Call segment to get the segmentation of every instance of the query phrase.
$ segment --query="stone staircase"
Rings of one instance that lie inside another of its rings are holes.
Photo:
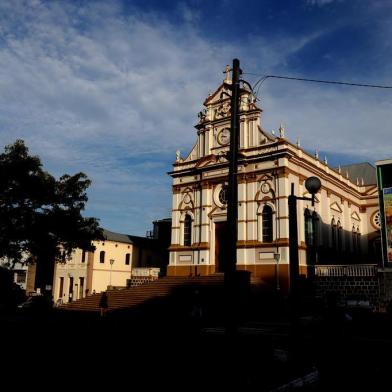
[[[170,296],[177,290],[183,289],[193,289],[205,287],[213,288],[214,287],[223,287],[223,274],[213,274],[215,275],[186,277],[174,276],[164,277],[149,283],[138,286],[119,290],[111,290],[107,291],[108,301],[108,312],[120,310],[132,309],[149,301]],[[90,312],[99,312],[99,304],[102,293],[98,293],[63,305],[59,307],[60,310]]]

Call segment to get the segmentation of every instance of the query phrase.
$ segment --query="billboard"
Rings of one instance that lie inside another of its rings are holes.
[[[386,243],[387,253],[387,258],[388,262],[392,262],[392,187],[384,188],[383,191],[384,211],[385,225]]]

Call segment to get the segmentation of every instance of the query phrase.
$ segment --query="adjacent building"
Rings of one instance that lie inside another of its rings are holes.
[[[134,268],[159,266],[165,264],[162,258],[162,251],[156,239],[127,235],[104,230],[104,241],[93,241],[95,252],[88,252],[81,249],[75,249],[70,259],[63,262],[56,262],[53,286],[53,298],[56,303],[65,303],[82,298],[93,293],[101,292],[111,288],[117,288],[126,287]]]

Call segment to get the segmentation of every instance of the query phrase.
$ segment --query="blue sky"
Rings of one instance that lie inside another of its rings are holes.
[[[153,220],[171,216],[171,180],[166,174],[170,170],[178,148],[185,156],[196,140],[195,123],[203,101],[223,80],[223,67],[239,57],[245,78],[253,84],[261,75],[271,74],[375,84],[392,85],[392,2],[388,0],[249,0],[245,2],[192,0],[179,2],[166,0],[102,1],[77,1],[1,0],[0,5],[0,143],[2,147],[20,138],[25,140],[32,153],[40,156],[46,169],[56,175],[83,171],[92,179],[86,215],[97,217],[106,229],[143,236]],[[287,137],[293,141],[300,137],[302,146],[312,152],[319,148],[321,159],[326,154],[331,165],[391,158],[392,90],[365,89],[268,79],[259,91],[263,111],[262,126],[269,131],[284,123]]]

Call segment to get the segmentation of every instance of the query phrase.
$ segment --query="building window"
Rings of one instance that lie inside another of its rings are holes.
[[[338,221],[337,226],[337,248],[340,253],[342,250],[342,226],[340,222],[341,221]]]
[[[192,232],[192,219],[188,213],[185,217],[184,222],[184,246],[191,246]]]
[[[85,263],[86,259],[86,251],[84,250],[82,250],[82,257],[81,262],[84,263]]]
[[[16,273],[16,283],[21,284],[26,283],[26,271],[20,271]]]
[[[59,286],[59,299],[62,299],[63,298],[64,290],[64,277],[60,277]]]
[[[352,229],[352,245],[353,253],[357,254],[358,252],[358,241],[357,232],[355,228],[355,226],[353,226]]]
[[[315,210],[312,215],[313,231],[313,245],[316,247],[320,246],[319,245],[319,217]]]
[[[334,219],[332,219],[331,224],[331,244],[333,249],[336,249],[337,245],[337,227]]]
[[[84,296],[84,277],[80,277],[79,280],[79,298],[83,298]]]
[[[269,205],[265,205],[262,212],[262,236],[263,242],[272,242],[273,238],[272,214],[272,209]]]
[[[219,193],[218,197],[221,204],[223,205],[227,205],[228,201],[228,187],[226,186],[222,186],[222,188]]]
[[[360,254],[361,252],[361,234],[358,226],[357,228],[357,234],[356,232],[357,240],[357,253]]]
[[[104,263],[105,261],[105,251],[100,251],[100,263]]]
[[[314,244],[314,228],[312,216],[309,211],[310,210],[306,209],[304,214],[305,226],[305,242],[307,246],[313,246]]]
[[[70,302],[72,302],[73,298],[74,283],[74,279],[73,277],[69,277],[69,283],[68,300]]]
[[[130,263],[130,253],[127,253],[125,256],[125,265],[129,265]]]

